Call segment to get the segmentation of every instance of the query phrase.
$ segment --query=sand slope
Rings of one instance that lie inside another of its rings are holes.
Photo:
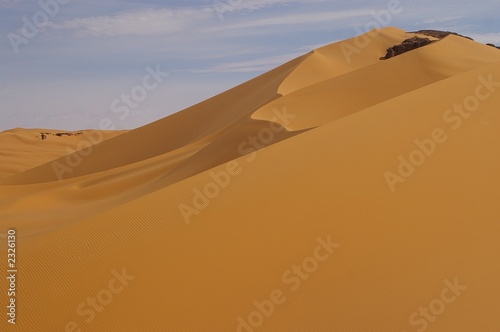
[[[0,132],[0,159],[1,163],[0,172],[0,179],[4,179],[15,174],[24,172],[30,169],[41,165],[65,155],[70,154],[81,149],[87,149],[92,145],[100,141],[104,141],[108,139],[124,133],[126,131],[100,131],[86,130],[74,132],[59,130],[33,129],[24,129],[19,128]],[[96,136],[96,141],[89,138]],[[41,139],[43,134],[46,139]]]
[[[17,331],[314,331],[497,331],[500,270],[499,176],[500,120],[500,51],[453,35],[425,47],[385,61],[378,60],[387,48],[410,36],[400,29],[388,28],[371,35],[372,43],[349,62],[341,59],[340,43],[329,45],[185,111],[101,143],[62,182],[57,179],[50,162],[0,181],[0,221],[2,230],[15,225],[19,234],[20,303]],[[95,307],[85,302],[97,298]],[[117,148],[126,144],[126,155]]]

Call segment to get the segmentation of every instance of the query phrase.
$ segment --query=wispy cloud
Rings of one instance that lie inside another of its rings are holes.
[[[276,56],[266,57],[254,60],[242,61],[229,63],[225,63],[219,64],[203,69],[192,69],[187,71],[194,73],[235,73],[258,72],[269,70],[304,54],[298,52],[296,53],[292,53]]]
[[[356,17],[370,16],[370,9],[356,9],[354,10],[331,11],[321,12],[313,12],[297,14],[292,14],[276,16],[260,19],[235,23],[214,28],[214,30],[237,29],[241,29],[263,27],[285,25],[293,25],[315,23],[325,22]]]
[[[51,23],[50,26],[57,29],[67,29],[76,31],[79,35],[96,37],[105,36],[113,37],[118,36],[159,35],[167,35],[173,33],[192,27],[197,22],[211,18],[213,15],[213,10],[209,8],[184,8],[182,9],[151,9],[132,12],[126,12],[108,16],[100,16],[84,18],[77,18],[65,21],[60,24]]]
[[[306,4],[326,2],[330,0],[215,0],[213,8],[217,11],[222,11],[225,13],[231,13],[243,11],[253,11],[271,7],[280,6],[284,6],[296,4]]]
[[[333,41],[329,41],[329,43],[323,43],[308,45],[302,46],[296,50],[304,52],[309,52],[327,45],[331,43],[334,43],[340,41],[338,40],[331,40]]]
[[[214,22],[215,15],[223,10],[224,14],[245,11],[256,11],[265,8],[288,5],[295,3],[304,3],[306,0],[234,0],[230,1],[226,0],[222,1],[219,0],[208,6],[184,7],[172,9],[145,9],[137,11],[120,12],[113,15],[87,17],[70,19],[58,24],[50,22],[49,26],[56,29],[74,30],[79,36],[89,36],[98,37],[105,36],[112,37],[119,36],[166,35],[194,28],[205,23]],[[17,0],[0,0],[0,5],[4,3],[6,4]],[[309,0],[309,2],[323,2],[326,0]],[[267,25],[271,22],[261,22],[259,24]],[[283,24],[283,20],[279,20],[279,24]],[[289,20],[295,19],[290,16]],[[269,20],[276,20],[276,17]]]
[[[328,22],[338,20],[345,20],[357,17],[366,17],[370,15],[370,8],[362,9],[346,10],[280,14],[272,15],[265,18],[253,19],[243,19],[235,23],[213,24],[215,16],[217,12],[216,5],[200,7],[187,7],[175,9],[151,9],[129,12],[122,12],[114,15],[96,16],[66,20],[61,23],[49,23],[50,28],[74,31],[78,36],[105,37],[130,36],[140,36],[167,35],[184,31],[192,31],[198,29],[211,33],[239,29],[257,28],[262,27],[313,24]],[[226,4],[231,11],[254,10],[297,2],[304,2],[300,0],[244,0],[237,6],[233,0],[233,5]],[[311,0],[315,2],[324,2],[324,0]]]
[[[13,7],[15,5],[21,1],[22,0],[0,0],[0,7],[5,8]]]
[[[421,25],[430,24],[440,24],[453,21],[456,21],[464,17],[462,16],[449,16],[445,17],[436,17],[424,20],[424,21],[416,23],[419,24],[423,24]]]
[[[214,2],[214,6],[217,10],[217,5],[221,9],[228,11],[232,11],[253,10],[257,10],[274,6],[281,5],[287,5],[302,2],[301,0],[230,0],[232,1],[226,0],[219,0]]]

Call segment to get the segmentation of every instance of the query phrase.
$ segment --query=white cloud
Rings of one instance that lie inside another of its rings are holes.
[[[236,73],[257,72],[261,72],[269,70],[274,68],[298,57],[303,55],[305,53],[290,53],[277,56],[266,57],[254,60],[242,61],[230,63],[225,63],[216,65],[203,69],[198,69],[188,70],[189,72],[196,73]]]
[[[185,30],[191,29],[197,25],[215,20],[216,15],[222,15],[242,11],[252,11],[280,5],[288,5],[294,3],[305,2],[303,0],[218,0],[210,6],[198,7],[188,7],[173,9],[148,9],[132,12],[124,12],[113,15],[87,17],[83,18],[76,18],[65,21],[59,24],[54,23],[50,23],[50,27],[57,29],[65,29],[75,31],[78,35],[85,36],[92,36],[96,37],[105,36],[113,37],[118,36],[165,35]],[[20,0],[0,0],[0,4],[8,3]],[[309,0],[309,2],[322,2],[326,0]]]
[[[112,37],[117,36],[150,35],[161,35],[174,33],[192,26],[194,22],[207,19],[213,17],[213,10],[205,9],[166,9],[152,10],[154,9],[131,12],[121,13],[111,16],[103,16],[83,18],[78,18],[66,21],[61,24],[52,23],[50,26],[54,28],[75,30],[79,35],[100,36],[108,36]]]
[[[429,19],[425,20],[421,22],[415,23],[418,24],[423,24],[421,25],[428,24],[435,24],[440,23],[438,24],[449,22],[458,20],[464,17],[462,16],[449,16],[447,17],[436,17]]]
[[[319,12],[313,12],[298,14],[292,14],[276,16],[260,19],[230,24],[216,27],[210,30],[213,31],[218,31],[232,29],[244,29],[261,27],[272,26],[306,24],[316,24],[322,22],[331,22],[337,20],[343,20],[356,17],[364,17],[370,15],[370,9],[356,9],[354,10],[333,11]]]
[[[16,3],[20,2],[20,0],[0,0],[0,7],[9,8],[9,7],[13,7]]]
[[[304,4],[317,3],[322,2],[326,2],[329,0],[216,0],[213,5],[213,9],[220,14],[223,14],[236,12],[249,10],[250,11],[276,6],[282,6],[301,3]]]
[[[242,11],[254,11],[264,8],[282,5],[289,5],[295,3],[325,2],[325,0],[226,0],[214,2],[213,6],[197,7],[188,7],[173,9],[147,9],[131,12],[122,12],[114,15],[98,16],[71,19],[60,23],[49,23],[49,27],[56,29],[71,30],[82,36],[102,37],[163,35],[167,35],[184,31],[191,31],[199,29],[205,32],[218,32],[231,30],[271,26],[302,24],[311,24],[351,18],[369,16],[371,10],[367,9],[313,12],[305,13],[294,13],[251,20],[243,20],[237,23],[211,24],[215,22],[217,15]]]
[[[273,6],[280,5],[288,5],[288,4],[300,2],[300,0],[215,0],[213,7],[216,11],[231,12],[245,10],[256,10]]]
[[[309,52],[327,45],[340,41],[341,40],[333,40],[326,43],[314,44],[310,45],[306,45],[301,47],[297,49],[298,51]]]

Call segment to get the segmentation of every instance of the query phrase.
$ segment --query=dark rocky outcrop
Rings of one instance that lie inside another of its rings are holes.
[[[421,34],[441,39],[449,35],[453,35],[465,38],[474,41],[472,38],[458,34],[458,33],[446,31],[430,30],[418,30],[420,31],[410,32],[412,33]],[[486,45],[494,47],[500,50],[500,46],[496,46],[496,45],[489,43],[490,44],[486,44]]]
[[[79,136],[84,134],[81,132],[64,132],[54,133],[44,132],[39,134],[42,140],[44,140],[48,139],[49,136],[55,136],[59,137],[66,136]],[[36,137],[38,138],[39,136],[37,135]]]
[[[436,38],[441,39],[449,35],[453,35],[465,38],[470,40],[474,40],[472,38],[458,34],[458,33],[448,31],[430,30],[418,30],[420,31],[410,32],[412,33],[421,34],[432,37]]]
[[[390,47],[387,51],[386,55],[380,58],[381,60],[385,60],[402,54],[413,50],[427,45],[434,42],[427,38],[422,38],[415,36],[405,40],[401,44]]]
[[[412,37],[412,38],[404,40],[402,44],[396,45],[389,48],[385,56],[380,58],[382,60],[390,59],[390,58],[427,45],[435,41],[426,38],[422,38],[417,36]],[[431,30],[420,30],[418,31],[414,31],[409,33],[424,35],[435,38],[440,39],[444,38],[450,35],[453,35],[475,41],[471,38],[454,32],[447,31]],[[498,47],[493,44],[487,44],[488,45],[500,49],[500,47]]]

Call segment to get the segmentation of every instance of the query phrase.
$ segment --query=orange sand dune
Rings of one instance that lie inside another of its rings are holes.
[[[385,54],[387,48],[415,35],[435,40],[436,38],[425,36],[418,34],[410,34],[398,28],[384,28],[386,29],[373,30],[364,35],[328,45],[315,50],[286,78],[279,88],[279,92],[284,95],[319,82],[345,74],[380,62],[379,57]]]
[[[31,129],[21,129],[19,128],[0,132],[0,158],[1,162],[0,173],[0,179],[6,178],[15,174],[20,173],[81,149],[87,149],[92,145],[96,143],[120,135],[126,131],[99,131],[94,135],[97,131],[86,130],[75,132],[69,132],[61,130]],[[95,140],[89,137],[95,137]]]
[[[372,41],[352,58],[346,58],[340,42],[318,49],[222,94],[159,121],[106,140],[93,147],[92,153],[63,155],[64,147],[58,145],[31,161],[19,153],[17,163],[28,170],[0,179],[0,221],[2,229],[17,228],[19,253],[16,331],[284,331],[358,332],[373,331],[499,331],[500,229],[500,174],[500,51],[454,35],[388,60],[380,60],[386,49],[414,35],[393,27],[363,35]],[[82,161],[61,176],[58,170],[77,158]],[[34,149],[32,140],[14,143],[22,150]],[[0,174],[15,173],[4,162]],[[7,270],[6,261],[1,259],[0,269]],[[0,154],[9,149],[6,139]],[[5,318],[0,326],[9,328]]]

